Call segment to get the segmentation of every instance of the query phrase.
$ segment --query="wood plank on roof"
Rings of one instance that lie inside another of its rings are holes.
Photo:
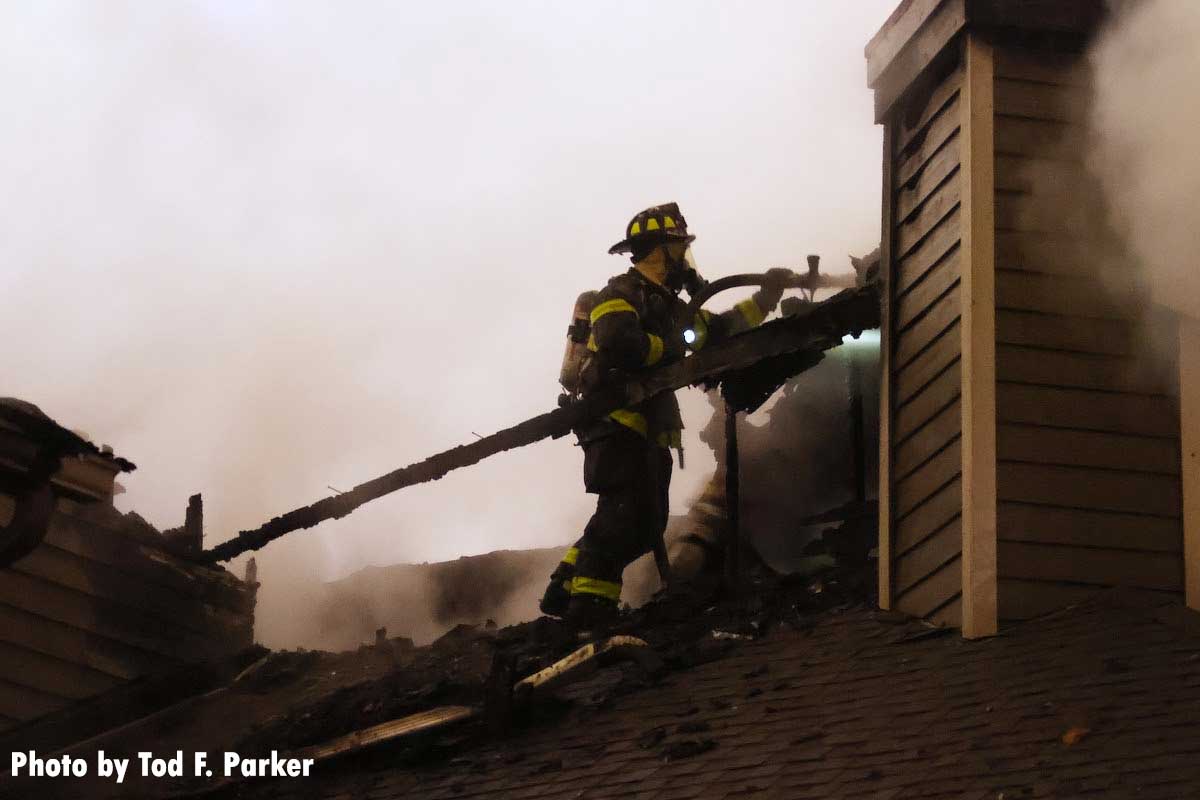
[[[908,256],[917,246],[923,240],[943,224],[952,211],[959,205],[961,197],[961,173],[955,173],[932,194],[922,204],[908,219],[896,227],[896,251],[901,258]]]
[[[1094,318],[1121,319],[1137,319],[1141,314],[1142,306],[1137,297],[1118,292],[1097,280],[1080,277],[1053,275],[1001,269],[996,271],[996,302],[998,308]]]
[[[961,396],[961,376],[960,363],[957,359],[942,373],[896,410],[894,426],[894,440],[900,441],[926,422],[941,410]]]
[[[937,377],[960,357],[961,351],[960,330],[960,322],[955,322],[943,335],[933,342],[931,346],[917,356],[901,370],[894,370],[894,384],[896,388],[896,400],[900,403],[906,402]]]
[[[1084,509],[1137,513],[1178,518],[1181,514],[1181,501],[1178,477],[1153,474],[1056,465],[1045,465],[999,461],[997,465],[998,496],[1001,500],[1062,506]]]
[[[895,585],[897,593],[901,594],[931,575],[937,570],[952,560],[960,556],[962,543],[961,517],[956,517],[953,521],[896,558],[895,563]]]
[[[0,577],[0,603],[52,620],[83,629],[110,639],[171,658],[185,660],[216,652],[215,643],[192,636],[152,618],[128,613],[126,609],[59,585],[7,569]]]
[[[1098,265],[1097,254],[1094,250],[1096,243],[1065,233],[1057,233],[1014,231],[998,231],[996,235],[996,260],[998,268],[1051,274],[1093,277],[1103,279],[1108,286],[1118,283],[1117,276],[1102,272]]]
[[[1084,158],[1079,148],[1070,148],[1067,143],[1083,141],[1083,132],[1079,127],[1060,122],[997,115],[995,121],[995,154],[1014,155],[1079,162]]]
[[[21,682],[33,688],[76,700],[94,695],[120,684],[120,680],[72,662],[59,659],[0,640],[0,675],[20,677]]]
[[[1038,312],[1015,311],[999,309],[997,313],[997,343],[1068,351],[1117,355],[1142,355],[1144,351],[1135,325],[1130,321],[1055,315]]]
[[[1178,321],[1176,333],[1179,395],[1182,412],[1180,419],[1181,471],[1181,485],[1184,498],[1183,520],[1186,573],[1185,603],[1193,610],[1200,611],[1200,412],[1200,321],[1185,316]]]
[[[161,671],[178,666],[179,662],[140,648],[133,647],[82,629],[44,618],[30,612],[0,603],[0,639],[30,649],[103,672],[121,680],[129,680],[149,672]]]
[[[1005,383],[998,383],[998,422],[1026,423],[1081,430],[1090,430],[1178,439],[1179,429],[1178,408],[1174,398],[1150,395],[1128,394]]]
[[[1178,553],[1182,552],[1182,532],[1179,520],[1135,514],[1087,510],[1008,502],[1000,502],[998,513],[1000,538],[1007,541],[1039,542],[1084,547],[1094,547]]]
[[[961,436],[962,430],[962,411],[960,403],[956,400],[936,415],[927,423],[905,439],[896,443],[893,464],[894,475],[898,481],[906,477],[950,444],[951,441]]]
[[[55,514],[45,539],[48,544],[83,558],[115,568],[137,580],[146,581],[190,598],[237,612],[247,612],[252,609],[253,595],[240,581],[222,569],[191,564],[131,537],[122,535],[104,526],[66,514]]]
[[[921,352],[931,345],[938,337],[943,336],[950,327],[960,318],[962,309],[959,285],[956,283],[942,296],[934,301],[933,305],[909,327],[898,333],[894,352],[894,360],[898,368],[903,369]]]
[[[52,481],[56,486],[82,498],[107,502],[112,496],[116,475],[121,472],[120,466],[108,458],[91,454],[83,454],[78,456],[63,458],[58,472],[53,476]]]
[[[945,627],[962,628],[962,596],[961,592],[947,604],[927,615],[928,621],[933,624]]]
[[[1062,86],[1010,78],[998,77],[994,85],[996,114],[1011,116],[1079,124],[1086,121],[1090,103],[1086,90],[1076,87]]]
[[[1001,423],[998,427],[998,457],[1005,460],[1150,472],[1178,476],[1180,468],[1180,448],[1176,440],[1114,434],[1106,432],[1052,428],[1031,424],[1017,424]]]
[[[186,630],[200,637],[226,637],[248,625],[249,618],[207,604],[198,599],[122,572],[102,563],[88,560],[53,546],[43,545],[7,569],[63,586],[85,594],[111,602],[125,609],[128,615],[157,618],[182,636]]]
[[[1023,542],[1000,541],[998,554],[1000,573],[1004,578],[1133,587],[1178,592],[1183,586],[1183,563],[1181,554],[1164,552],[1118,550]]]
[[[1067,197],[1056,197],[1016,192],[997,192],[995,198],[995,223],[997,231],[1011,231],[1047,235],[1070,236],[1075,229],[1084,229],[1093,223],[1083,218],[1087,211],[1070,203]]]
[[[942,0],[909,0],[897,7],[871,39],[865,49],[865,53],[868,63],[868,85],[873,84],[895,59],[934,13]]]
[[[897,593],[896,606],[898,610],[919,617],[925,617],[945,605],[962,591],[961,558],[955,558],[927,578],[903,593]]]
[[[964,0],[913,0],[914,4],[930,3],[932,11],[911,36],[904,37],[898,53],[886,59],[877,54],[887,52],[877,46],[869,49],[868,64],[878,64],[876,75],[867,82],[874,91],[874,104],[877,122],[881,121],[886,113],[904,99],[913,102],[914,89],[920,91],[919,77],[935,71],[937,62],[947,57],[956,57],[952,45],[965,24]],[[918,105],[924,106],[923,100],[917,100]]]
[[[1010,620],[1021,620],[1033,618],[1075,603],[1082,602],[1096,595],[1099,587],[1074,585],[1036,581],[1015,580],[1001,577],[999,581],[998,591],[999,611],[1001,619]]]
[[[956,440],[929,461],[904,478],[894,482],[896,498],[896,510],[899,515],[904,515],[912,511],[960,474],[962,466],[960,440]]]
[[[1170,375],[1152,359],[1102,354],[1069,352],[1002,344],[997,347],[997,377],[999,381],[1148,394],[1169,394],[1171,387]]]
[[[961,241],[960,220],[960,211],[956,207],[937,229],[906,257],[898,262],[895,289],[897,296],[910,291],[936,267],[947,259],[954,258],[956,275],[959,267],[961,257],[957,252]]]
[[[938,82],[918,112],[915,100],[901,113],[896,115],[896,132],[892,148],[884,153],[891,153],[894,160],[899,161],[906,158],[932,136],[931,127],[947,119],[956,120],[958,115],[954,105],[958,100],[963,74],[962,66],[957,66]],[[958,122],[953,121],[952,125],[956,127]]]
[[[966,70],[963,92],[963,167],[962,214],[963,218],[961,286],[962,380],[961,461],[963,493],[962,532],[963,635],[972,639],[996,633],[995,507],[996,503],[995,471],[990,468],[995,461],[995,279],[994,256],[995,213],[994,166],[994,101],[993,46],[985,38],[972,35],[964,43]]]
[[[0,421],[0,463],[8,470],[23,473],[27,472],[36,458],[39,448],[37,444],[17,429]]]
[[[892,433],[895,400],[890,367],[894,335],[893,313],[896,273],[893,255],[894,211],[893,150],[896,124],[893,117],[884,121],[881,174],[884,189],[881,205],[881,233],[879,274],[881,279],[880,330],[882,335],[879,372],[880,376],[879,453],[877,490],[878,494],[878,541],[877,580],[880,608],[890,609],[892,602],[892,568],[893,516],[891,483]]]
[[[896,188],[896,219],[900,222],[906,221],[933,193],[937,189],[960,169],[958,137],[954,137],[933,154],[909,180]]]
[[[910,149],[897,155],[894,172],[895,181],[892,187],[893,197],[899,199],[902,189],[917,180],[935,156],[945,153],[949,143],[956,140],[960,129],[958,101],[956,97],[938,118],[934,119],[919,139],[914,140]],[[896,214],[895,221],[900,221],[908,217],[915,204],[910,204],[904,215]],[[930,185],[930,188],[936,187],[940,181]],[[957,154],[958,149],[957,144],[953,150]]]
[[[996,191],[1037,196],[1061,196],[1068,187],[1085,186],[1090,179],[1084,163],[1056,159],[1000,153],[995,156]]]
[[[996,47],[995,74],[999,77],[1057,85],[1088,88],[1091,80],[1088,61],[1079,54],[1060,51],[1039,50],[1010,46]]]
[[[899,554],[907,551],[935,531],[948,524],[961,513],[962,503],[961,481],[957,478],[907,515],[898,519],[896,523],[895,551]]]
[[[953,286],[959,281],[960,250],[956,247],[926,273],[904,294],[894,301],[896,329],[903,329],[911,324]]]
[[[60,503],[55,515],[62,515],[85,523],[89,530],[94,527],[102,529],[107,532],[136,541],[156,549],[161,549],[163,545],[163,537],[151,526],[140,524],[135,520],[126,519],[127,515],[123,515],[110,505],[106,506],[98,503],[86,504],[68,500]]]
[[[1056,0],[1036,2],[1005,0],[971,0],[969,16],[972,27],[983,27],[1034,32],[1040,34],[1051,33],[1077,35],[1076,44],[1081,47],[1085,37],[1095,32],[1107,15],[1107,4],[1096,0]]]

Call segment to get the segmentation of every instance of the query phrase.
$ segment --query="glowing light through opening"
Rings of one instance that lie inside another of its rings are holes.
[[[859,338],[855,339],[848,334],[842,337],[842,344],[854,347],[869,348],[877,349],[880,344],[880,331],[877,329],[863,331]]]
[[[683,333],[683,338],[686,344],[690,345],[694,343],[696,339],[696,335],[693,329],[686,329]]]

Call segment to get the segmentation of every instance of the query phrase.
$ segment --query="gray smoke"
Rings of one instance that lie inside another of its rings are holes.
[[[708,277],[802,262],[805,252],[845,253],[877,237],[879,144],[860,51],[895,0],[862,0],[850,14],[838,5],[763,2],[749,15],[719,4],[363,3],[132,2],[50,1],[12,5],[0,30],[0,82],[9,112],[0,131],[0,370],[4,394],[26,398],[69,427],[79,427],[139,464],[118,503],[164,528],[180,525],[188,495],[203,493],[210,545],[287,510],[554,407],[564,331],[574,298],[627,266],[605,252],[635,210],[677,199],[700,236],[695,250]],[[270,646],[312,641],[312,620],[302,611],[321,583],[373,565],[443,560],[501,549],[564,546],[577,537],[592,508],[581,487],[579,451],[566,439],[527,448],[371,504],[347,518],[276,542],[260,553],[259,636]],[[709,409],[695,391],[684,398],[690,463],[673,488],[677,508],[704,482],[712,465],[695,436]]]
[[[1103,185],[1112,224],[1122,236],[1131,254],[1145,269],[1154,301],[1194,317],[1200,317],[1200,149],[1196,144],[1196,131],[1200,129],[1200,104],[1196,100],[1200,76],[1200,4],[1175,0],[1147,0],[1118,4],[1114,20],[1091,52],[1095,91],[1091,123],[1094,146],[1090,166]]]

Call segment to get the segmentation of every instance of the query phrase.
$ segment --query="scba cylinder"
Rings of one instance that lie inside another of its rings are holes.
[[[581,374],[590,355],[587,345],[590,333],[590,313],[595,306],[598,292],[589,291],[581,294],[577,299],[573,309],[559,379],[560,384],[569,394],[578,394],[582,388]]]

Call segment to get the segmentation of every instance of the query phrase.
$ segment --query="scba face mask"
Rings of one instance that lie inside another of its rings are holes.
[[[668,287],[677,292],[684,290],[688,292],[689,296],[694,296],[706,283],[699,273],[692,250],[690,245],[669,245],[666,249],[668,265],[668,274],[666,280]]]

